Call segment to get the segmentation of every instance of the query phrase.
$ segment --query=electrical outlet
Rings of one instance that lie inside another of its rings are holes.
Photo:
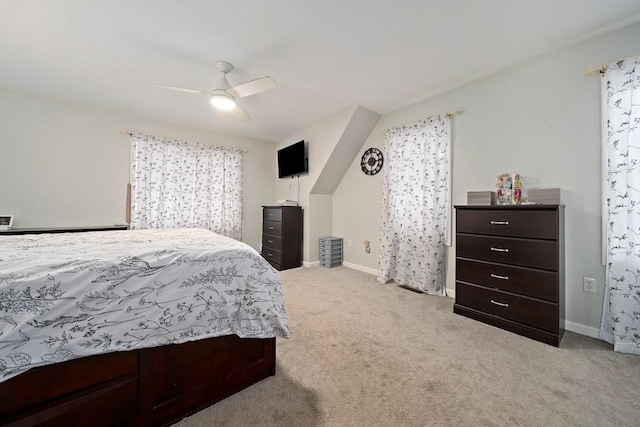
[[[347,246],[350,246],[348,247],[352,246],[352,240],[348,239],[350,240],[347,240]]]
[[[595,278],[591,278],[583,277],[583,290],[587,292],[596,292],[596,280]]]

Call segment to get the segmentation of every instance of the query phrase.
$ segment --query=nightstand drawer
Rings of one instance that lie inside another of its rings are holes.
[[[557,241],[522,239],[458,234],[456,239],[457,251],[457,257],[470,258],[507,264],[558,271],[558,246]]]
[[[274,236],[281,236],[282,232],[282,223],[280,222],[267,221],[263,221],[263,233],[266,234]]]
[[[457,281],[456,286],[456,304],[457,304],[528,325],[552,332],[558,332],[559,328],[558,314],[558,304],[513,294]]]
[[[458,209],[456,219],[456,233],[483,234],[501,236],[513,236],[530,238],[553,239],[558,239],[558,213],[554,210],[527,211],[523,210],[493,209],[472,210]]]
[[[263,211],[263,221],[273,221],[282,222],[282,209],[278,208],[264,208]]]
[[[281,237],[277,237],[273,235],[263,234],[262,241],[263,250],[265,249],[263,248],[268,248],[277,250],[281,250],[282,246],[282,241]]]
[[[272,263],[279,264],[281,264],[282,259],[281,255],[281,251],[263,247],[262,254],[263,257]]]
[[[457,258],[456,263],[456,276],[457,280],[476,284],[539,298],[558,303],[558,273],[535,269],[511,266],[504,264]]]

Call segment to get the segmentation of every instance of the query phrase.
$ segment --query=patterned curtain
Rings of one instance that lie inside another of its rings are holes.
[[[603,140],[607,182],[603,192],[604,203],[606,204],[605,222],[606,236],[606,258],[605,289],[602,322],[599,334],[600,338],[614,345],[614,351],[636,354],[640,354],[640,128],[640,55],[617,62],[609,64],[602,80],[603,90],[603,113],[606,130],[603,134]]]
[[[381,244],[378,281],[382,283],[392,280],[399,284],[433,295],[445,295],[446,289],[444,278],[445,244],[450,212],[450,117],[446,115],[432,117],[412,125],[387,130],[385,134],[385,165],[383,179],[383,191],[381,229]]]
[[[131,229],[158,228],[201,227],[241,241],[243,167],[241,150],[227,147],[217,147],[136,133],[132,135],[131,166]]]

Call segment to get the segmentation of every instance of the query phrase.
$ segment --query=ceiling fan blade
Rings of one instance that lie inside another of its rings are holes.
[[[166,89],[184,92],[189,93],[201,94],[205,94],[209,95],[209,93],[207,92],[202,91],[194,89],[173,86],[160,84],[152,83],[143,83],[145,84],[164,89]]]
[[[270,77],[266,76],[266,77],[259,78],[239,85],[231,88],[225,91],[236,98],[244,97],[256,94],[273,88],[277,86],[277,83]]]
[[[250,117],[240,106],[236,105],[236,106],[233,110],[229,110],[235,115],[235,117],[244,122],[252,121]]]

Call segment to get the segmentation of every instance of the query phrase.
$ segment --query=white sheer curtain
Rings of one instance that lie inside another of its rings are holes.
[[[606,245],[606,265],[603,313],[599,337],[614,345],[614,350],[627,353],[640,354],[640,56],[630,58],[609,64],[602,80],[604,126],[603,139],[606,173],[606,185],[603,192],[603,198],[606,206],[605,219]]]
[[[438,115],[411,125],[387,130],[385,134],[385,157],[381,227],[381,248],[379,258],[379,282],[392,281],[432,295],[445,295],[446,289],[444,280],[445,244],[450,212],[450,119],[448,115]]]
[[[131,139],[131,229],[153,228],[201,227],[238,240],[241,240],[242,198],[243,173],[242,168],[242,150],[225,147],[217,147],[142,134],[134,133]]]

